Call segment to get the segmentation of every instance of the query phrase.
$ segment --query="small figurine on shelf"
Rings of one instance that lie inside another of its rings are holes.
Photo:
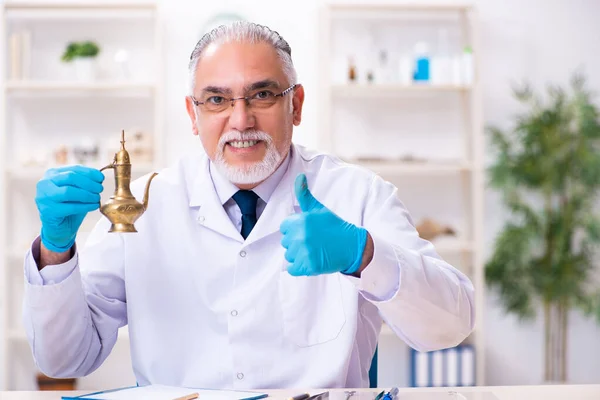
[[[356,80],[356,65],[355,65],[353,57],[349,57],[348,74],[348,78],[349,82],[355,82]]]
[[[27,150],[23,149],[17,156],[17,159],[22,167],[33,168],[46,166],[48,161],[48,156],[47,151],[40,149],[34,149],[32,150],[30,146]]]
[[[448,226],[444,226],[426,217],[421,223],[416,226],[418,232],[420,237],[426,240],[430,241],[439,236],[444,235],[450,235],[454,236],[456,233],[452,228]]]
[[[130,152],[136,159],[143,163],[153,163],[153,158],[152,137],[150,133],[145,131],[142,129],[130,129],[127,134],[134,136],[131,140],[130,148]]]
[[[60,145],[54,152],[54,160],[57,165],[64,165],[68,163],[68,148],[64,145]]]
[[[95,163],[98,159],[99,154],[98,146],[93,140],[89,139],[83,139],[80,144],[73,148],[73,154],[79,164],[91,164]]]

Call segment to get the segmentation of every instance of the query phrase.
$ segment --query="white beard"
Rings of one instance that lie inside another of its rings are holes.
[[[230,131],[222,135],[218,144],[213,162],[218,171],[231,182],[235,184],[255,184],[263,181],[275,172],[281,161],[282,157],[277,150],[271,136],[262,131],[255,130],[243,131],[245,132],[234,131]],[[227,142],[235,140],[241,141],[254,140],[260,140],[266,145],[266,153],[263,159],[260,161],[248,166],[234,166],[230,165],[225,161],[224,154],[224,149]]]

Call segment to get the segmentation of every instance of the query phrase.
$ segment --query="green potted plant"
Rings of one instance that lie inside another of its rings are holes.
[[[62,62],[72,62],[75,67],[76,77],[82,81],[89,81],[95,79],[96,75],[96,58],[100,50],[99,46],[93,41],[84,41],[80,42],[70,42],[67,46],[62,56]]]
[[[600,188],[600,136],[599,111],[586,87],[586,82],[582,74],[573,75],[569,90],[554,86],[548,88],[548,96],[544,100],[527,85],[514,90],[515,97],[526,107],[526,112],[517,117],[513,128],[505,132],[496,127],[489,127],[492,147],[496,154],[496,159],[489,169],[490,186],[502,193],[504,203],[511,215],[496,238],[493,253],[486,265],[486,281],[491,288],[498,291],[503,308],[523,319],[534,317],[539,309],[544,310],[545,382],[563,382],[567,380],[566,361],[569,311],[577,307],[587,315],[595,315],[600,322],[599,292],[592,279],[597,262],[593,255],[600,241],[600,218],[594,207]]]

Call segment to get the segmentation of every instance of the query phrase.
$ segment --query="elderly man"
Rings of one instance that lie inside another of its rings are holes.
[[[108,233],[109,221],[101,218],[81,253],[75,247],[76,232],[87,212],[97,209],[104,176],[97,170],[79,165],[49,170],[37,186],[37,198],[42,230],[26,258],[24,320],[35,359],[42,372],[59,378],[88,375],[102,364],[113,348],[119,327],[129,325],[133,368],[139,385],[154,383],[192,387],[247,389],[297,387],[367,387],[368,373],[383,319],[404,342],[421,351],[456,346],[471,333],[474,321],[473,287],[468,278],[440,258],[430,243],[419,238],[408,213],[397,197],[397,189],[370,171],[340,162],[336,158],[292,144],[293,126],[301,123],[304,89],[297,81],[288,43],[276,31],[248,22],[218,27],[203,37],[192,53],[190,65],[191,88],[185,102],[194,134],[199,136],[207,155],[187,155],[158,174],[152,183],[149,209],[136,223],[137,233]],[[146,178],[134,183],[133,192],[139,197]]]

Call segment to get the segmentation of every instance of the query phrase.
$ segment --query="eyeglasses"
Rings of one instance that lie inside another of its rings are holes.
[[[192,96],[190,96],[195,106],[202,105],[205,110],[209,112],[217,113],[225,111],[229,106],[233,107],[236,100],[244,100],[247,107],[255,109],[266,109],[274,105],[280,97],[284,96],[293,90],[298,84],[294,84],[280,93],[276,94],[269,90],[264,89],[260,89],[247,96],[235,98],[228,98],[223,96],[207,94],[201,101],[197,100]]]

